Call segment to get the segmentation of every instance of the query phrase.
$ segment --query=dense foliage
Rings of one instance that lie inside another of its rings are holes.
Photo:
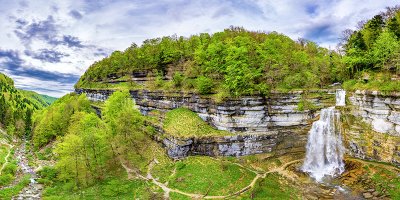
[[[122,78],[128,81],[133,73],[146,72],[150,76],[155,77],[156,89],[167,84],[156,84],[168,76],[175,88],[193,89],[203,94],[226,92],[229,96],[236,96],[260,94],[267,94],[271,89],[320,88],[337,81],[341,81],[346,75],[341,64],[341,57],[336,53],[321,47],[312,42],[303,40],[296,42],[284,35],[274,32],[269,33],[248,31],[241,28],[233,27],[211,35],[204,33],[187,38],[173,36],[146,40],[140,47],[134,44],[123,52],[117,51],[108,57],[95,63],[89,68],[76,85],[77,88],[92,87],[94,82],[106,82],[112,79]]]
[[[32,101],[36,103],[34,104],[41,105],[42,107],[46,107],[50,105],[57,100],[57,98],[46,95],[36,93],[36,92],[24,90],[18,90],[21,91],[24,95],[24,96],[28,98]]]
[[[26,134],[29,135],[31,131],[32,117],[34,111],[41,109],[49,104],[45,103],[39,94],[33,92],[20,90],[15,88],[13,80],[5,75],[0,73],[0,126],[6,129],[8,133],[12,135],[23,136]]]
[[[88,113],[94,112],[90,106],[90,102],[86,98],[85,96],[79,96],[75,94],[69,94],[59,99],[53,104],[49,108],[35,114],[34,129],[33,139],[33,143],[36,148],[41,147],[47,144],[58,136],[63,136],[67,133],[69,125],[71,124],[71,119],[74,114],[82,111]]]
[[[388,8],[386,12],[382,12],[366,22],[361,22],[359,25],[359,29],[354,31],[350,30],[346,30],[344,33],[344,37],[345,41],[343,47],[346,53],[343,60],[346,65],[351,78],[357,79],[346,83],[348,88],[371,89],[375,89],[385,91],[400,91],[400,85],[396,76],[400,74],[400,7],[395,7],[393,8]]]
[[[377,70],[387,70],[400,71],[400,64],[398,61],[400,57],[400,14],[399,7],[394,8],[390,8],[384,13],[378,14],[368,21],[360,25],[360,29],[355,31],[350,31],[344,32],[351,35],[345,35],[346,42],[344,46],[346,53],[344,60],[352,74],[366,69]]]
[[[59,185],[63,185],[71,190],[87,188],[115,177],[116,173],[125,166],[134,170],[137,174],[141,174],[142,169],[149,161],[151,153],[154,149],[148,149],[149,145],[155,142],[150,140],[150,135],[154,132],[152,128],[146,125],[146,119],[135,107],[134,103],[130,97],[129,92],[120,92],[118,91],[113,93],[104,105],[101,118],[95,113],[85,95],[70,94],[65,96],[58,100],[47,109],[35,115],[33,143],[36,148],[47,148],[46,145],[53,144],[54,149],[53,152],[56,163],[55,168],[47,168],[41,172],[44,179],[40,181],[51,186],[48,190],[56,189]]]

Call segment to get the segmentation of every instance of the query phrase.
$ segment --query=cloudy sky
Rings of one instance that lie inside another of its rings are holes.
[[[334,49],[343,30],[356,27],[358,21],[370,18],[384,9],[388,6],[394,6],[398,0],[292,0],[144,0],[44,0],[28,1],[24,0],[0,0],[0,71],[12,77],[15,81],[17,87],[59,97],[73,90],[73,86],[91,63],[108,55],[115,50],[124,50],[133,43],[141,44],[144,39],[176,34],[186,36],[203,32],[211,33],[223,30],[231,25],[243,27],[250,30],[277,31],[285,34],[294,39],[303,38],[315,41],[322,46]]]

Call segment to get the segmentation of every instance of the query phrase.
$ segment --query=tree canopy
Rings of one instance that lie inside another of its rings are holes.
[[[49,105],[42,99],[40,95],[34,92],[21,90],[14,87],[14,81],[10,78],[4,74],[0,73],[0,126],[7,129],[8,133],[20,136],[30,135],[31,131],[32,115],[35,110],[39,110]]]
[[[343,46],[346,53],[344,61],[352,77],[358,72],[365,70],[381,71],[386,70],[400,72],[400,66],[398,62],[400,58],[400,10],[399,6],[394,8],[388,8],[388,10],[377,15],[365,23],[357,30],[351,32]]]
[[[132,75],[139,72],[154,76],[160,76],[160,80],[166,79],[168,74],[173,76],[172,80],[175,88],[179,89],[183,88],[196,91],[203,94],[217,93],[223,91],[232,96],[254,95],[267,94],[271,89],[322,88],[334,82],[341,81],[346,77],[345,71],[341,63],[341,56],[335,52],[319,46],[313,42],[304,40],[294,41],[285,35],[274,32],[267,33],[250,31],[237,27],[232,27],[223,31],[212,34],[204,33],[186,38],[174,36],[145,40],[141,46],[134,44],[122,52],[116,51],[106,58],[91,65],[75,86],[79,88],[90,88],[93,82],[106,82],[111,79],[126,77],[128,81]],[[156,84],[156,89],[160,87],[164,84]]]

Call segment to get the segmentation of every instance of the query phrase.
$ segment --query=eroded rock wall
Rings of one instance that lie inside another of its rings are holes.
[[[175,138],[171,136],[165,135],[159,138],[165,146],[170,157],[177,158],[193,155],[232,156],[239,156],[260,153],[272,152],[281,154],[294,151],[304,151],[307,140],[307,133],[310,128],[313,119],[318,115],[318,111],[311,111],[309,110],[299,111],[298,106],[300,101],[307,101],[318,107],[325,107],[334,105],[334,90],[315,91],[304,94],[303,92],[281,93],[272,93],[269,98],[255,97],[246,97],[238,99],[229,99],[222,102],[217,102],[210,98],[191,93],[175,92],[158,92],[142,90],[136,90],[130,92],[138,107],[143,114],[147,114],[153,110],[166,111],[176,108],[185,107],[195,112],[204,120],[218,129],[233,132],[234,136],[197,138]],[[90,100],[95,101],[104,101],[112,94],[113,90],[81,90],[75,91],[78,93],[85,93]]]
[[[371,92],[365,91],[356,91],[355,93],[351,94],[349,98],[350,104],[347,111],[347,117],[345,114],[344,121],[345,125],[344,130],[344,137],[348,152],[350,155],[361,158],[366,159],[381,161],[392,163],[400,166],[400,94],[395,93],[387,95],[384,95],[375,91]]]

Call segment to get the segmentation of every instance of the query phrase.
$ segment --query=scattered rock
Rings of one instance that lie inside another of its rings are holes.
[[[368,193],[363,193],[364,198],[369,199],[370,199],[374,196],[372,194],[367,192]]]

